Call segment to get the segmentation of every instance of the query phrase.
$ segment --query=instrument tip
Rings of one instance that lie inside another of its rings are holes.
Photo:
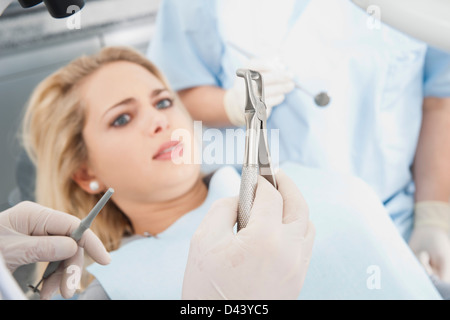
[[[317,94],[314,99],[315,102],[318,106],[323,107],[328,105],[330,101],[330,99],[327,93],[323,92],[322,92],[318,94]]]

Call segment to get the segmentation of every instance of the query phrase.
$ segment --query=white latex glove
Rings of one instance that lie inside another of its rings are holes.
[[[260,72],[262,76],[264,89],[264,99],[267,109],[267,118],[269,117],[273,107],[283,102],[286,94],[293,90],[295,86],[293,81],[293,77],[286,69],[283,65],[276,60],[255,59],[251,59],[244,68]],[[231,123],[236,126],[240,126],[245,125],[245,120],[244,113],[246,98],[246,89],[244,79],[240,77],[236,77],[233,87],[226,91],[224,97],[224,105],[226,113]]]
[[[450,242],[448,234],[450,227],[450,205],[444,202],[430,201],[416,202],[414,216],[414,228],[409,243],[411,248],[427,271],[427,272],[435,275],[445,282],[450,282]]]
[[[26,201],[0,213],[0,250],[4,258],[7,268],[12,272],[19,266],[37,262],[57,261],[64,260],[57,271],[44,281],[41,291],[41,299],[49,298],[59,288],[63,297],[68,298],[72,297],[76,289],[78,283],[73,283],[73,266],[77,266],[80,271],[83,267],[83,248],[97,262],[104,265],[110,263],[110,256],[97,236],[89,228],[83,235],[78,243],[68,236],[80,225],[80,219],[65,213],[50,209],[35,203]],[[79,281],[79,277],[74,278]]]
[[[237,198],[230,198],[217,201],[211,208],[192,239],[183,284],[183,299],[298,299],[309,265],[315,233],[315,228],[309,220],[308,207],[300,192],[292,180],[280,171],[277,175],[278,191],[266,180],[259,176],[256,195],[248,225],[235,234],[233,228],[237,219]]]

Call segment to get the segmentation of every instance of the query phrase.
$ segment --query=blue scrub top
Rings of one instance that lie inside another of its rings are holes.
[[[289,93],[283,103],[272,110],[268,123],[271,154],[275,162],[295,161],[304,165],[354,175],[363,179],[373,188],[387,208],[403,235],[407,239],[412,226],[412,218],[414,186],[410,168],[413,162],[421,124],[423,97],[450,97],[450,55],[428,46],[386,25],[378,23],[348,0],[286,0],[281,2],[264,0],[195,0],[191,1],[163,0],[157,20],[157,32],[151,42],[148,55],[163,71],[175,90],[204,85],[214,85],[229,89],[236,79],[235,71],[246,64],[247,58],[230,46],[229,41],[259,57],[277,57],[296,75],[296,79],[309,91],[315,93],[326,90],[332,98],[327,108],[318,108],[310,97],[298,89]],[[244,150],[243,134],[236,144],[224,144],[224,155],[234,154],[236,159],[242,162]],[[225,157],[217,166],[230,164]]]

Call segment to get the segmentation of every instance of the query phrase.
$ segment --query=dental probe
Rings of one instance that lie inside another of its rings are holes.
[[[85,218],[81,220],[79,227],[71,233],[70,237],[75,241],[78,242],[81,238],[83,234],[91,225],[93,221],[98,214],[107,202],[111,197],[114,192],[114,188],[109,188],[105,194],[102,197],[96,204],[90,212]],[[42,281],[46,279],[56,271],[62,261],[54,261],[49,263],[41,279],[36,286],[28,285],[34,292],[38,292],[38,287],[42,282]]]
[[[317,106],[323,107],[328,105],[330,101],[330,99],[329,95],[325,92],[321,92],[315,95],[308,91],[300,85],[297,81],[293,80],[295,87],[313,98]],[[228,46],[229,45],[237,51],[248,58],[249,59],[256,58],[256,56],[247,51],[231,42],[227,41]]]

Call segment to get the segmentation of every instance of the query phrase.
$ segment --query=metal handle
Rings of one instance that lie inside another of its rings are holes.
[[[63,262],[61,261],[53,261],[48,264],[45,270],[43,275],[43,279],[46,279],[56,271],[61,263]]]
[[[239,199],[238,206],[238,218],[237,229],[238,231],[245,227],[249,221],[250,213],[254,200],[256,191],[258,174],[258,166],[252,165],[244,165],[242,170]]]

